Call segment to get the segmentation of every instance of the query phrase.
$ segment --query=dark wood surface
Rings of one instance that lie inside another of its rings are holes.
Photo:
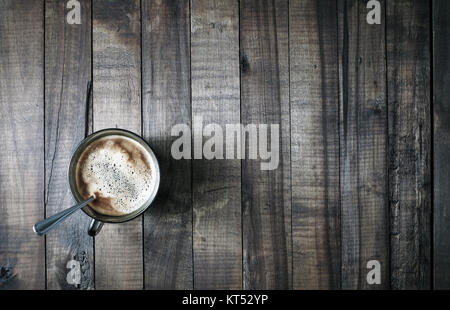
[[[340,79],[341,83],[340,92],[342,96],[340,104],[340,174],[341,196],[341,217],[342,289],[370,288],[366,279],[367,271],[366,264],[371,260],[378,260],[381,265],[381,278],[387,279],[389,275],[389,207],[387,199],[388,181],[387,158],[387,122],[385,40],[385,16],[382,11],[381,25],[369,25],[366,21],[366,1],[340,1],[339,10],[339,44]],[[389,281],[383,281],[380,285],[370,287],[379,288],[389,288]],[[385,9],[385,2],[381,0],[381,6]]]
[[[93,73],[93,131],[108,128],[122,128],[142,135],[141,79],[140,0],[122,1],[97,0],[92,2],[93,34]],[[133,221],[124,223],[120,225],[106,225],[95,239],[95,285],[97,289],[143,289],[143,237],[142,216]]]
[[[280,124],[280,162],[278,170],[260,171],[261,161],[247,159],[242,161],[242,183],[243,275],[243,289],[287,289],[292,287],[291,235],[290,164],[289,79],[288,5],[288,1],[253,0],[240,2],[240,58],[241,80],[241,123],[245,126],[249,124]],[[248,154],[248,146],[245,153]]]
[[[293,283],[294,289],[335,289],[340,287],[340,265],[339,168],[338,94],[337,30],[336,1],[309,1],[290,1],[289,15],[290,81],[291,134],[292,201]]]
[[[192,224],[192,162],[188,160],[176,160],[171,157],[170,152],[173,139],[171,135],[172,127],[177,124],[185,124],[191,128],[190,73],[190,8],[189,1],[146,1],[142,2],[142,55],[143,135],[151,144],[159,160],[162,177],[158,196],[153,206],[144,216],[144,249],[145,289],[193,289]]]
[[[45,239],[33,235],[30,230],[34,222],[44,216],[44,103],[44,18],[43,1],[21,1],[9,0],[0,2],[0,68],[1,72],[0,93],[0,114],[2,118],[0,126],[3,132],[0,154],[0,208],[1,212],[0,229],[0,284],[2,288],[13,289],[42,289],[46,288],[45,247]]]
[[[91,1],[80,1],[81,9],[87,13],[82,16],[82,25],[67,25],[65,17],[65,3],[57,0],[45,1],[45,157],[45,212],[48,217],[63,210],[73,203],[71,194],[67,184],[67,170],[72,152],[85,136],[87,132],[88,108],[86,101],[88,89],[88,81],[91,81]],[[89,222],[89,218],[80,211],[57,227],[54,234],[49,234],[46,238],[47,282],[47,289],[68,289],[74,287],[66,281],[68,271],[67,264],[70,260],[75,260],[80,262],[82,280],[79,289],[94,289],[94,254],[93,241],[80,226],[85,227]]]
[[[391,241],[391,285],[393,289],[427,289],[431,287],[431,213],[431,163],[431,104],[430,73],[431,69],[430,56],[430,1],[401,1],[388,1],[386,18],[387,26],[386,40],[387,44],[388,93],[389,153],[389,192]]]
[[[66,23],[67,1],[47,0],[0,0],[0,103],[2,138],[0,153],[0,289],[398,289],[450,289],[450,218],[448,209],[450,178],[450,137],[449,80],[450,4],[444,0],[409,0],[381,1],[381,25],[368,25],[366,0],[182,0],[129,0],[125,1],[81,0],[81,25]],[[34,236],[31,227],[35,222],[70,206],[72,201],[65,176],[72,151],[88,133],[107,127],[125,128],[145,137],[158,157],[162,173],[160,191],[151,208],[136,220],[118,225],[106,225],[94,240],[86,234],[90,218],[83,213],[76,214],[45,237]],[[175,124],[186,124],[194,133],[206,131],[203,143],[219,133],[208,125],[215,123],[225,129],[226,124],[279,124],[280,163],[276,170],[262,171],[259,165],[265,160],[238,159],[228,160],[186,159],[176,160],[170,155],[173,137],[171,131]],[[370,259],[381,263],[381,284],[371,285],[366,281]],[[71,259],[81,263],[81,284],[71,285],[66,280]]]
[[[226,160],[214,160],[198,159],[193,161],[193,249],[194,271],[194,289],[242,289],[242,226],[241,203],[241,161],[236,159]],[[240,123],[240,88],[239,55],[239,1],[201,0],[191,0],[191,85],[193,128],[193,133],[201,136],[204,125],[217,124],[224,129],[226,124]],[[202,125],[199,120],[200,116],[204,120]],[[195,159],[195,145],[192,145]]]
[[[450,152],[450,100],[448,99],[450,95],[450,88],[447,86],[450,81],[450,60],[448,52],[448,48],[450,43],[450,21],[448,17],[450,13],[450,2],[442,0],[433,0],[433,95],[433,147],[434,151],[433,164],[434,178],[433,182],[434,196],[434,215],[433,219],[434,239],[433,249],[434,265],[434,288],[439,289],[450,289],[450,214],[449,210],[450,194],[450,168],[449,164]]]

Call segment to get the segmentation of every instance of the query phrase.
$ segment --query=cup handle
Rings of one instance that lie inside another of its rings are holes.
[[[88,235],[92,237],[96,236],[100,231],[102,228],[104,223],[100,221],[93,219],[90,224],[88,230]]]

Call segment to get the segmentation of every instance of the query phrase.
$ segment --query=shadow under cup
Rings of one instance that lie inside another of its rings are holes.
[[[87,137],[78,145],[71,158],[68,173],[68,180],[72,196],[76,203],[79,203],[85,200],[78,191],[76,180],[76,170],[79,159],[86,148],[93,142],[105,137],[114,135],[123,136],[132,139],[143,147],[147,151],[151,161],[152,177],[155,178],[155,184],[152,192],[147,201],[139,208],[131,213],[118,216],[107,215],[96,212],[95,210],[88,205],[82,208],[85,213],[93,219],[88,230],[89,235],[94,236],[100,231],[104,223],[122,223],[133,219],[141,214],[150,206],[156,195],[159,187],[160,179],[160,171],[157,159],[147,142],[137,135],[129,131],[121,129],[106,129],[95,132]]]

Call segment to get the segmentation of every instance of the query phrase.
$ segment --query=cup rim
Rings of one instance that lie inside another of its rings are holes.
[[[134,219],[146,211],[150,206],[154,200],[158,192],[160,183],[160,170],[158,160],[148,142],[140,136],[128,130],[119,128],[105,128],[92,133],[79,142],[72,152],[69,164],[67,175],[70,192],[73,200],[78,203],[84,200],[78,192],[76,185],[76,181],[72,182],[76,177],[72,175],[76,170],[76,164],[78,163],[79,157],[85,149],[93,141],[104,136],[113,135],[121,135],[135,140],[143,146],[148,152],[154,163],[155,182],[155,186],[152,193],[146,202],[138,209],[131,213],[118,216],[108,215],[97,212],[88,205],[82,208],[81,210],[92,219],[106,223],[122,223],[130,221]]]

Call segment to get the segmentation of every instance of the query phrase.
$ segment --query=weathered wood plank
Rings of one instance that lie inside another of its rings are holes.
[[[434,136],[433,144],[434,152],[434,256],[434,289],[450,289],[450,208],[449,204],[450,198],[450,167],[449,163],[450,153],[450,90],[449,86],[450,80],[450,59],[448,51],[450,44],[450,2],[442,0],[433,0],[433,7],[433,94],[434,100],[433,104]]]
[[[339,52],[341,88],[340,125],[341,146],[340,150],[341,202],[342,289],[371,289],[390,288],[389,272],[389,214],[387,196],[388,191],[387,152],[387,135],[386,74],[385,49],[385,1],[380,1],[381,24],[368,25],[366,18],[368,11],[365,1],[353,0],[349,1],[339,1]],[[381,284],[369,285],[366,278],[369,271],[366,264],[372,260],[377,260],[381,266]]]
[[[199,159],[193,162],[193,215],[194,289],[240,289],[242,285],[241,173],[240,160]],[[193,134],[202,135],[203,128],[199,118],[203,118],[203,125],[218,124],[225,130],[225,124],[240,124],[239,46],[239,35],[238,22],[239,7],[237,1],[208,0],[191,0],[191,61]],[[195,152],[195,138],[193,147]]]
[[[248,160],[248,148],[246,152],[247,159],[242,162],[243,246],[243,289],[287,289],[292,287],[291,278],[292,269],[290,187],[290,142],[289,101],[288,0],[269,1],[240,1],[241,110],[241,121],[244,125],[251,124],[280,124],[280,143],[276,146],[280,156],[279,163],[275,170],[261,170],[261,163],[268,160]]]
[[[186,159],[176,160],[171,156],[171,144],[176,137],[171,137],[171,129],[177,124],[185,124],[191,128],[190,75],[190,22],[189,1],[154,1],[144,0],[142,4],[142,32],[143,125],[144,137],[148,140],[159,160],[162,178],[157,199],[144,216],[144,241],[145,289],[193,289],[192,254],[192,203],[191,180],[191,161]]]
[[[141,135],[141,97],[140,24],[140,0],[124,1],[95,0],[93,4],[93,125],[95,131],[109,127],[116,127],[126,129]],[[97,289],[143,289],[143,255],[142,232],[142,216],[130,222],[106,225],[95,239],[95,284]]]
[[[2,141],[0,154],[0,289],[45,289],[45,249],[44,238],[34,235],[32,228],[33,224],[44,217],[44,128],[43,39],[43,1],[1,0],[0,6],[0,106]]]
[[[429,289],[431,285],[431,146],[430,81],[430,1],[399,0],[387,2],[387,57],[388,79],[389,167],[389,198],[391,217],[391,288],[396,289]]]
[[[292,212],[293,262],[293,281],[294,289],[325,289],[340,288],[340,235],[339,212],[339,137],[338,124],[339,118],[337,48],[337,9],[335,1],[303,1],[290,1],[290,86],[291,120]]]
[[[66,21],[66,2],[57,0],[47,0],[45,4],[45,136],[45,178],[46,189],[45,193],[46,215],[50,216],[67,208],[74,203],[67,182],[67,171],[72,151],[81,140],[85,137],[87,108],[86,100],[88,88],[87,84],[91,77],[91,2],[87,0],[80,1],[81,7],[81,24],[75,24],[69,25]],[[47,289],[94,289],[94,270],[93,241],[87,234],[89,219],[84,213],[78,212],[62,223],[47,235],[46,241],[47,269]],[[68,283],[66,278],[69,271],[66,264],[73,259],[80,263],[81,271],[81,283],[77,286]]]

